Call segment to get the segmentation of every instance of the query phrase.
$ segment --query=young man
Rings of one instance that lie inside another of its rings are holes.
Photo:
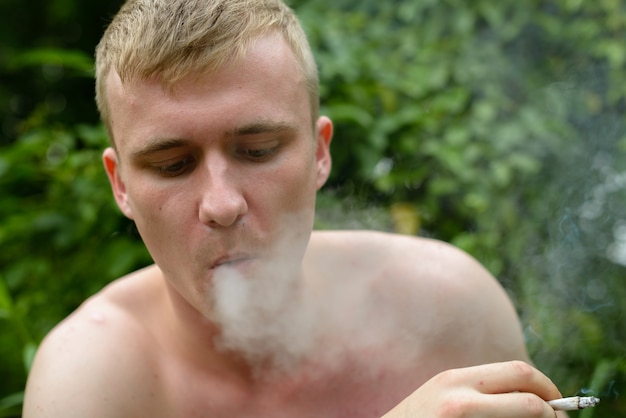
[[[405,417],[555,417],[555,412],[543,401],[561,396],[550,380],[529,364],[515,310],[495,280],[469,256],[441,242],[374,232],[312,232],[316,191],[326,182],[330,169],[331,120],[318,114],[317,72],[307,41],[293,13],[279,0],[132,0],[125,4],[106,32],[97,50],[97,102],[113,143],[102,156],[115,198],[123,214],[133,219],[156,264],[112,283],[87,301],[47,337],[40,347],[26,390],[24,417]]]

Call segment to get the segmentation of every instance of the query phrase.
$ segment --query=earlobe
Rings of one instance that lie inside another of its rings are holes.
[[[105,149],[102,156],[103,164],[111,186],[113,194],[118,206],[124,215],[133,220],[131,208],[128,202],[128,197],[126,191],[126,187],[121,175],[119,161],[117,153],[114,149],[109,147]]]
[[[333,127],[332,122],[327,116],[321,116],[317,121],[316,125],[317,137],[316,163],[317,167],[317,189],[321,188],[327,180],[330,174],[332,163],[330,152],[330,145],[333,134]]]

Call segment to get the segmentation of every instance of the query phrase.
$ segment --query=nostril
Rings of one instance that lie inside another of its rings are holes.
[[[205,224],[212,227],[227,227],[235,224],[247,213],[248,207],[246,200],[242,194],[231,190],[229,193],[218,193],[206,198],[201,202],[199,210],[199,219]]]

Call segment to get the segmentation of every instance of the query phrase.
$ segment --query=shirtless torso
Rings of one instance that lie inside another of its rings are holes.
[[[240,357],[214,347],[215,327],[187,305],[169,288],[158,267],[152,266],[116,281],[90,299],[50,334],[41,346],[27,392],[31,400],[24,416],[110,417],[380,417],[427,380],[445,369],[513,359],[527,359],[516,315],[504,292],[493,278],[476,262],[458,250],[437,241],[370,232],[314,232],[304,260],[304,267],[316,297],[323,300],[329,317],[341,314],[344,319],[324,320],[325,331],[308,360],[284,373],[269,378],[255,376]],[[69,402],[72,411],[57,410]]]

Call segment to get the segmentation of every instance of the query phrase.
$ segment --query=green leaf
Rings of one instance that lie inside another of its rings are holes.
[[[14,71],[29,67],[40,66],[58,66],[76,70],[86,76],[92,76],[94,65],[93,59],[89,55],[82,51],[51,48],[40,48],[25,51],[13,57],[8,64],[8,68]]]
[[[13,416],[21,411],[21,407],[23,403],[24,399],[24,393],[22,390],[21,392],[17,392],[0,399],[0,417],[8,417]]]
[[[36,353],[38,347],[35,343],[31,342],[26,343],[23,349],[23,361],[25,368],[26,372],[29,373],[31,369]]]
[[[9,292],[3,277],[0,277],[0,317],[8,318],[12,315],[13,307],[12,299]]]

